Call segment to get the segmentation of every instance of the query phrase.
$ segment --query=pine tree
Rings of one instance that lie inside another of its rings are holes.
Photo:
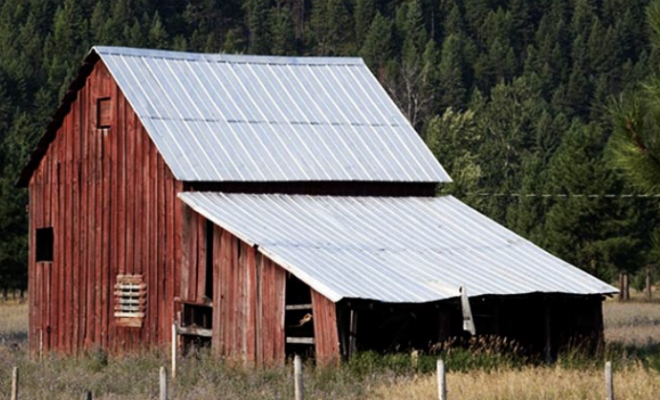
[[[160,16],[157,11],[153,17],[151,23],[148,33],[148,37],[147,39],[149,47],[162,49],[167,48],[169,44],[168,35],[166,31],[160,18]]]
[[[270,54],[269,45],[270,41],[269,22],[270,3],[269,0],[250,0],[246,2],[247,18],[247,24],[249,31],[249,51],[254,54]]]
[[[365,39],[370,29],[371,25],[376,13],[376,10],[374,0],[357,0],[355,8],[355,36],[356,46],[361,47],[364,43]]]
[[[295,32],[290,9],[288,7],[272,8],[271,11],[271,21],[270,25],[271,37],[271,53],[277,55],[290,55],[294,54],[296,46]]]
[[[373,70],[378,71],[382,71],[387,61],[391,56],[392,50],[392,42],[391,44],[392,31],[391,22],[389,21],[379,13],[377,13],[372,23],[360,53],[369,67]]]
[[[463,72],[465,68],[463,60],[461,41],[458,37],[452,35],[445,39],[443,43],[441,59],[439,70],[439,103],[441,108],[453,108],[460,111],[464,107],[467,93],[463,79]]]

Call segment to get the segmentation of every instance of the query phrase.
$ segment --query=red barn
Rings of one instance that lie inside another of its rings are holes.
[[[551,255],[451,197],[434,197],[437,185],[451,180],[360,58],[296,58],[197,54],[97,46],[91,50],[20,178],[20,184],[29,188],[29,251],[30,349],[74,353],[99,348],[115,353],[169,344],[174,322],[185,344],[210,345],[217,354],[261,365],[280,363],[291,353],[307,353],[326,363],[365,349],[421,348],[463,333],[460,287],[468,287],[478,334],[496,334],[514,338],[531,349],[550,353],[576,335],[602,338],[601,296],[617,290]]]

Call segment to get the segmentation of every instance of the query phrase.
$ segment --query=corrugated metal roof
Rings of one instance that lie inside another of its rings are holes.
[[[490,294],[505,295],[534,293],[601,294],[617,292],[615,288],[554,256],[450,196],[433,198],[389,198],[225,194],[224,193],[179,193],[180,198],[194,210],[251,245],[259,245],[257,249],[334,302],[347,297],[406,303],[429,302],[459,296],[459,286],[467,285],[471,297]]]
[[[199,54],[111,47],[95,47],[92,51],[98,53],[146,128],[152,139],[177,179],[185,181],[344,181],[447,182],[451,179],[361,59],[357,58],[272,57]]]

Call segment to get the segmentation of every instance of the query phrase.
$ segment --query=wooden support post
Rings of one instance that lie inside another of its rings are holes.
[[[167,375],[165,367],[161,367],[160,370],[159,383],[160,389],[159,396],[159,400],[168,400],[168,392]]]
[[[444,361],[440,359],[437,362],[437,374],[438,396],[438,400],[447,400],[446,374]]]
[[[11,394],[10,399],[13,400],[18,400],[19,392],[19,372],[18,367],[14,367],[12,373],[12,379]]]
[[[546,362],[551,363],[553,360],[552,344],[551,325],[551,306],[549,303],[549,299],[545,297],[544,301],[545,301],[544,307],[545,311],[544,313],[545,319],[545,354]]]
[[[357,351],[357,336],[358,318],[358,314],[356,310],[351,309],[350,313],[349,332],[349,348],[348,355],[350,359]]]
[[[608,361],[605,365],[605,372],[606,394],[606,400],[613,400],[615,399],[614,394],[614,390],[612,370],[612,365],[610,361]]]
[[[173,322],[172,326],[171,347],[171,375],[172,379],[175,379],[177,370],[177,331],[176,322]]]
[[[93,396],[91,391],[86,391],[83,397],[84,400],[93,400]]]
[[[303,372],[303,369],[301,357],[297,354],[294,359],[294,373],[295,395],[295,400],[303,400],[304,398]]]

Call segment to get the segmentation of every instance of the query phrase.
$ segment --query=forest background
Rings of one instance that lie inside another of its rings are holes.
[[[0,0],[0,290],[23,290],[27,283],[27,192],[15,186],[17,177],[86,54],[92,45],[115,45],[205,52],[321,56],[359,56],[363,58],[456,182],[439,188],[441,193],[450,193],[565,260],[609,282],[622,270],[636,275],[640,287],[642,272],[659,261],[658,198],[634,190],[613,167],[609,143],[612,134],[611,103],[658,71],[659,51],[650,44],[645,20],[647,0],[140,0]]]

